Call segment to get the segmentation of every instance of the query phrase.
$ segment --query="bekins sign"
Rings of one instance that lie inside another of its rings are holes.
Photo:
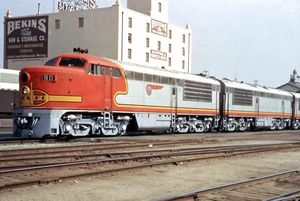
[[[17,18],[7,18],[5,22],[6,28],[6,59],[13,59],[36,58],[44,58],[48,56],[48,16],[33,16],[35,17]]]

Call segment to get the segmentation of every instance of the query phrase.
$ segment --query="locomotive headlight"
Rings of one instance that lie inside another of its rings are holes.
[[[22,94],[25,95],[30,93],[30,91],[29,87],[25,86],[22,88]]]

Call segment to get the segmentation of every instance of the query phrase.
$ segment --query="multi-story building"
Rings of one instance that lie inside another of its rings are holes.
[[[296,69],[295,69],[290,77],[290,78],[289,82],[278,87],[276,88],[278,89],[286,91],[300,93],[300,75],[298,75]]]
[[[30,64],[43,64],[49,59],[63,52],[71,52],[75,46],[88,49],[91,54],[102,56],[124,62],[132,63],[145,66],[149,66],[184,72],[191,72],[191,48],[192,32],[189,26],[183,27],[176,26],[169,23],[168,4],[168,0],[127,0],[127,8],[118,0],[110,7],[93,9],[69,12],[70,11],[62,11],[45,15],[39,15],[16,17],[11,17],[7,16],[5,22],[4,64],[5,68],[18,69]]]

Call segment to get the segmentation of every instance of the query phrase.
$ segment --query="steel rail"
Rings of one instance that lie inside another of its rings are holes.
[[[208,154],[216,154],[230,152],[256,151],[257,152],[262,151],[273,150],[274,145],[270,147],[260,147],[262,148],[253,147],[237,148],[239,149],[233,148],[225,148],[227,149],[220,148],[204,149],[206,150],[192,148],[171,150],[158,150],[136,151],[127,152],[113,153],[109,154],[111,153],[96,154],[88,155],[87,157],[91,156],[92,157],[102,157],[111,158],[119,156],[119,160],[123,158],[120,157],[124,155],[143,154],[150,154],[145,156],[146,155],[140,156],[143,157],[151,158],[168,157],[173,157],[193,155]],[[1,165],[0,167],[2,170],[22,168],[31,167],[35,167],[45,165],[49,165],[65,163],[76,162],[90,162],[93,160],[83,160],[84,157],[76,157],[75,155],[75,160],[71,161],[64,162],[42,163],[37,163],[37,161],[36,160],[32,161],[32,164],[16,165]],[[58,159],[59,158],[64,159],[69,158],[73,158],[73,156],[56,156],[54,159]],[[292,146],[288,147],[284,147],[281,149],[292,149],[300,147],[298,146]],[[39,158],[45,160],[53,159],[52,157],[48,157],[44,158]],[[168,153],[163,153],[166,152]],[[155,153],[157,154],[152,154]],[[34,159],[36,158],[31,158]]]
[[[31,154],[33,155],[42,154],[55,154],[60,153],[58,154],[70,152],[74,154],[74,151],[80,151],[78,152],[87,151],[101,150],[114,149],[126,148],[143,147],[149,147],[150,144],[152,147],[159,146],[167,145],[186,144],[194,144],[198,142],[184,141],[176,141],[174,142],[158,142],[152,144],[147,142],[148,143],[134,143],[123,145],[123,143],[95,144],[90,145],[88,144],[83,145],[61,146],[48,147],[36,148],[26,149],[4,150],[0,150],[0,155],[2,158],[0,161],[4,158],[12,157],[16,157],[23,158]],[[300,144],[300,142],[287,142],[283,143],[263,144],[258,144],[236,145],[227,145],[223,147],[235,147],[258,146],[264,146],[275,145],[275,146],[279,145]],[[112,147],[110,146],[120,144],[120,146],[116,146]],[[203,147],[203,149],[210,148],[208,147]],[[220,147],[221,146],[217,146],[216,148]],[[81,149],[83,148],[88,148],[86,149]],[[56,152],[52,151],[55,150]],[[25,153],[28,152],[30,153]]]
[[[172,142],[168,141],[164,142],[150,141],[152,142],[134,143],[136,142],[127,143],[119,142],[113,143],[99,144],[101,143],[91,144],[78,145],[58,146],[37,148],[19,149],[14,149],[0,150],[0,156],[2,157],[6,157],[11,156],[9,157],[20,156],[25,156],[29,154],[40,154],[42,151],[42,154],[47,153],[52,154],[54,149],[55,150],[60,153],[68,152],[81,151],[101,150],[114,149],[141,147],[148,147],[149,145],[156,146],[172,145],[181,144],[194,144],[198,142],[196,141],[190,141],[184,140],[186,141],[178,141]],[[119,145],[117,146],[111,147],[114,145]]]
[[[126,157],[122,157],[110,159],[94,160],[78,161],[64,162],[60,162],[51,164],[39,164],[25,165],[20,167],[16,166],[16,168],[14,167],[10,167],[9,169],[1,168],[0,173],[1,174],[11,173],[25,171],[37,170],[44,169],[65,167],[83,165],[91,165],[103,163],[117,163],[127,161],[135,161],[142,160],[146,159],[146,160],[158,158],[174,157],[203,154],[203,152],[193,151],[186,151],[188,152],[171,153],[165,154],[161,154],[142,156]],[[219,151],[215,152],[211,151],[206,153],[204,151],[204,154],[208,154],[227,153],[232,153],[235,151],[233,150],[226,150],[222,151]],[[248,150],[244,151],[245,152],[253,151],[256,153],[260,151],[265,151],[274,150],[274,148],[266,148],[264,149],[252,150]],[[244,152],[239,150],[238,150],[237,153]],[[289,149],[287,148],[282,148],[285,149]]]
[[[286,177],[290,175],[295,175],[300,174],[300,169],[294,169],[296,170],[287,171],[269,175],[265,176],[259,177],[252,179],[230,184],[222,185],[210,188],[204,189],[195,190],[190,192],[180,194],[173,196],[152,200],[155,201],[173,201],[191,198],[192,200],[200,199],[199,197],[204,194],[209,193],[218,192],[224,190],[232,189],[243,186],[252,185],[256,183],[265,181],[269,180],[273,180],[279,178]]]
[[[173,149],[144,150],[140,151],[117,152],[113,153],[90,154],[78,155],[55,156],[47,157],[30,158],[18,159],[17,161],[33,160],[34,164],[9,165],[8,162],[15,162],[14,159],[6,160],[0,160],[3,165],[0,166],[2,170],[22,168],[31,167],[35,167],[45,165],[61,164],[63,162],[57,163],[37,163],[38,160],[65,159],[75,159],[67,162],[90,162],[93,160],[85,160],[82,158],[101,157],[110,157],[108,158],[119,157],[120,160],[122,156],[126,155],[143,154],[149,154],[141,157],[150,157],[154,158],[163,157],[168,157],[185,155],[215,154],[227,152],[255,151],[263,151],[276,148],[283,146],[282,149],[289,149],[298,148],[300,144],[284,144],[282,145],[278,144],[274,145],[273,143],[268,145],[261,146],[253,145],[232,146],[212,147],[204,147]],[[161,153],[162,152],[168,152],[166,153]],[[7,164],[6,166],[3,164]],[[160,153],[162,154],[156,154]]]
[[[23,158],[27,156],[31,157],[32,156],[28,154],[33,154],[37,155],[38,154],[42,155],[47,154],[58,154],[65,153],[69,152],[74,153],[74,151],[81,151],[79,152],[86,151],[81,148],[85,148],[88,147],[87,151],[97,150],[106,149],[106,147],[106,146],[110,146],[118,144],[122,145],[121,147],[108,147],[112,149],[118,148],[122,148],[124,143],[109,143],[111,144],[100,144],[96,146],[94,150],[92,146],[87,145],[81,146],[83,145],[65,146],[49,147],[51,151],[48,151],[48,147],[37,148],[31,149],[26,149],[26,150],[31,153],[24,153],[26,151],[22,149],[22,153],[14,154],[14,152],[19,152],[19,150],[0,150],[0,155],[2,158],[1,160],[0,158],[0,162],[10,158],[12,158],[16,160],[18,159],[22,160]],[[252,146],[256,145],[256,146],[277,145],[281,144],[283,145],[296,144],[300,144],[300,142],[287,142],[283,143],[278,143],[262,145],[263,144],[256,144],[238,145],[234,145],[216,146],[215,148],[224,147],[239,147]],[[152,148],[158,145],[171,145],[182,144],[182,142],[166,142],[168,143],[157,144],[147,144],[149,143],[135,144],[133,143],[125,146],[126,149],[129,145],[133,147],[142,145],[144,148],[144,146],[149,147],[149,145],[151,145],[151,149]],[[203,149],[210,148],[214,148],[208,146],[207,147],[203,147]],[[98,146],[101,146],[104,145],[105,147],[99,147],[100,149],[96,149],[98,148]],[[32,152],[33,150],[38,152]],[[57,151],[58,152],[54,152],[53,150]],[[59,150],[62,148],[64,150]],[[192,143],[190,144],[194,144],[196,143]],[[9,154],[12,152],[13,154]]]
[[[102,141],[103,140],[111,140],[111,138],[104,137],[98,136],[92,137],[88,136],[84,137],[78,137],[72,138],[68,140],[56,138],[50,138],[42,139],[44,138],[39,139],[39,138],[34,139],[26,138],[15,138],[1,137],[1,133],[0,135],[0,144],[17,144],[42,143],[63,142],[91,142],[94,140],[98,141],[98,140]],[[267,131],[263,131],[265,130],[259,131],[260,130],[256,131],[236,132],[229,134],[256,134],[263,135],[274,134],[274,135],[287,133],[290,134],[298,133],[300,131],[294,130],[285,130]],[[197,133],[177,134],[171,134],[172,135],[198,135],[208,137],[212,137],[216,135],[214,134],[224,135],[228,135],[228,132],[219,132],[217,133]],[[121,140],[128,140],[123,138],[122,137],[127,137],[132,135],[126,135],[128,136],[123,136],[120,138],[117,139]],[[166,134],[161,134],[160,136],[170,135],[170,134],[170,133]]]
[[[101,170],[82,173],[75,173],[71,175],[66,175],[59,177],[55,177],[51,176],[51,177],[45,180],[46,179],[39,179],[27,181],[24,181],[6,184],[0,184],[0,190],[10,188],[27,185],[38,184],[53,182],[71,178],[81,177],[94,175],[106,173],[111,173],[124,171],[142,168],[158,166],[167,165],[176,165],[180,164],[184,162],[190,162],[195,161],[212,159],[228,157],[244,155],[256,153],[259,153],[256,151],[249,151],[247,152],[235,153],[231,153],[224,155],[219,156],[201,157],[190,159],[186,159],[174,160],[176,159],[160,162],[150,162],[146,164],[138,165],[133,165],[126,167],[114,168],[116,169]],[[50,165],[49,167],[44,167],[47,168],[59,168],[54,165]],[[126,161],[123,157],[119,162]],[[94,163],[101,164],[101,160]],[[22,169],[19,171],[25,171],[27,174],[28,170],[22,170]],[[93,164],[90,162],[85,164],[90,165]],[[0,174],[0,175],[4,176],[4,172]],[[72,164],[68,164],[66,165],[72,166]],[[266,150],[269,151],[275,151],[273,150]],[[114,160],[110,160],[111,163]],[[9,174],[9,171],[6,172]],[[109,162],[109,160],[106,161]],[[262,152],[264,151],[259,151]]]
[[[287,201],[296,200],[296,199],[300,200],[300,190],[296,190],[296,191],[291,192],[279,195],[280,196],[276,196],[263,200],[266,201]]]

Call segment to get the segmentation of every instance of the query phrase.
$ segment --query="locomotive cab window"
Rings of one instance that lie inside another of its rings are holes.
[[[85,61],[83,59],[77,58],[62,58],[59,64],[59,66],[63,66],[76,67],[83,67],[85,65]]]
[[[57,62],[58,57],[55,57],[55,58],[48,60],[45,64],[45,66],[55,66],[56,60]]]
[[[107,76],[111,76],[111,72],[110,74],[111,71],[109,67],[105,67],[104,69],[103,67],[103,74]]]
[[[88,68],[86,72],[88,74],[98,75],[102,75],[102,67],[100,65],[92,64],[88,67]]]
[[[115,78],[121,78],[121,74],[119,70],[120,69],[112,68],[112,69],[112,76]]]

